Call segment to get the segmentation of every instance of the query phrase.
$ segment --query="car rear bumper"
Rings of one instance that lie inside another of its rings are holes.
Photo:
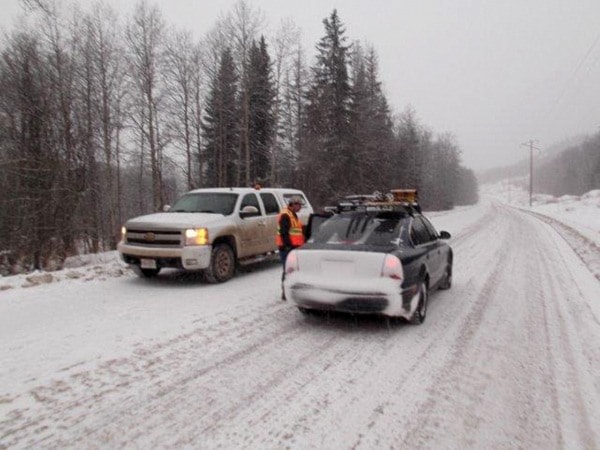
[[[303,308],[328,311],[335,311],[359,314],[376,314],[391,317],[411,318],[418,302],[418,290],[415,285],[402,290],[398,281],[389,278],[361,279],[356,280],[342,279],[327,279],[320,277],[309,277],[295,273],[286,276],[284,287],[286,297],[298,306]]]
[[[165,267],[171,267],[189,270],[195,270],[206,269],[210,263],[212,245],[161,248],[151,247],[146,247],[126,244],[121,241],[118,245],[117,249],[123,261],[129,264],[136,265],[140,265],[142,260],[155,260],[158,268]]]

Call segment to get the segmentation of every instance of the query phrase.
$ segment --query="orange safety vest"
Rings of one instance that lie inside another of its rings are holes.
[[[290,220],[290,224],[289,235],[292,246],[297,247],[302,246],[305,242],[303,231],[302,223],[299,218],[288,209],[282,210],[278,216],[278,229],[276,237],[276,245],[279,247],[284,247],[284,242],[282,238],[279,224],[281,219],[282,215],[287,215]]]

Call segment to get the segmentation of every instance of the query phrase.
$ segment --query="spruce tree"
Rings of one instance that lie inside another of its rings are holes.
[[[306,153],[302,157],[306,166],[302,169],[311,172],[311,185],[306,187],[317,203],[336,198],[350,190],[351,179],[348,170],[351,163],[349,156],[350,116],[351,92],[348,71],[348,54],[351,46],[345,44],[345,30],[335,9],[329,18],[324,19],[325,35],[317,45],[317,63],[312,69],[314,78],[308,94],[305,149]]]
[[[263,35],[258,45],[254,41],[250,51],[250,59],[248,72],[249,88],[249,120],[250,170],[249,179],[262,183],[266,182],[270,174],[271,148],[275,130],[275,118],[273,113],[274,91],[271,68],[271,62],[267,49],[267,45]]]
[[[353,57],[352,98],[351,112],[352,146],[350,157],[352,164],[348,167],[352,174],[351,179],[356,180],[357,188],[365,192],[392,188],[391,179],[393,172],[398,169],[398,164],[392,164],[391,155],[393,144],[393,131],[389,108],[379,80],[377,58],[373,49],[368,49],[366,55],[359,44],[355,44],[355,49]]]
[[[205,143],[205,152],[207,164],[207,172],[204,177],[209,186],[230,186],[235,183],[236,166],[240,161],[236,153],[238,148],[238,131],[237,90],[237,79],[231,50],[227,48],[222,51],[220,66],[212,81],[202,126]]]

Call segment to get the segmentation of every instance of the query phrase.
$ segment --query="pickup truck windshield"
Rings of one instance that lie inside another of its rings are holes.
[[[180,198],[173,206],[169,212],[178,213],[182,212],[191,213],[199,212],[204,213],[208,213],[221,214],[226,216],[233,213],[238,196],[238,194],[230,193],[190,193]]]

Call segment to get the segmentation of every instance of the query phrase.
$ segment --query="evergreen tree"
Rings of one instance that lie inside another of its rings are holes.
[[[381,87],[381,83],[378,76],[378,66],[377,59],[374,49],[370,48],[365,55],[360,44],[355,44],[355,49],[353,61],[352,108],[351,112],[352,146],[350,157],[352,163],[349,167],[352,173],[351,179],[355,181],[363,192],[370,192],[380,189],[388,189],[394,187],[390,182],[392,173],[398,168],[392,165],[390,156],[392,151],[394,138],[389,108]]]
[[[208,185],[223,187],[235,184],[236,176],[236,165],[239,161],[236,152],[238,148],[238,132],[237,127],[238,123],[237,98],[237,80],[231,50],[227,47],[222,53],[219,69],[212,81],[202,126],[205,143],[205,151],[207,162],[207,172],[204,178]]]
[[[478,190],[478,184],[477,179],[473,171],[462,166],[458,167],[458,188],[455,194],[455,205],[470,205],[475,204],[479,201]]]
[[[270,59],[267,49],[267,45],[263,35],[258,45],[254,41],[250,51],[250,59],[248,72],[249,88],[249,121],[250,169],[249,179],[264,183],[270,175],[270,164],[271,158],[270,154],[275,128],[275,120],[273,112],[274,92]]]
[[[422,128],[417,119],[415,110],[409,105],[401,115],[397,132],[397,149],[394,156],[395,163],[397,164],[398,170],[395,175],[394,180],[394,185],[420,190],[422,186],[423,160],[423,156],[420,151],[421,147],[421,140]]]
[[[311,184],[304,187],[316,200],[317,204],[351,191],[351,178],[348,169],[352,163],[349,151],[351,90],[348,72],[348,54],[351,46],[345,45],[345,30],[335,9],[329,18],[324,19],[325,35],[317,45],[318,52],[316,65],[312,69],[314,78],[308,94],[305,149],[307,153],[302,156],[305,165],[301,168],[311,174]]]

